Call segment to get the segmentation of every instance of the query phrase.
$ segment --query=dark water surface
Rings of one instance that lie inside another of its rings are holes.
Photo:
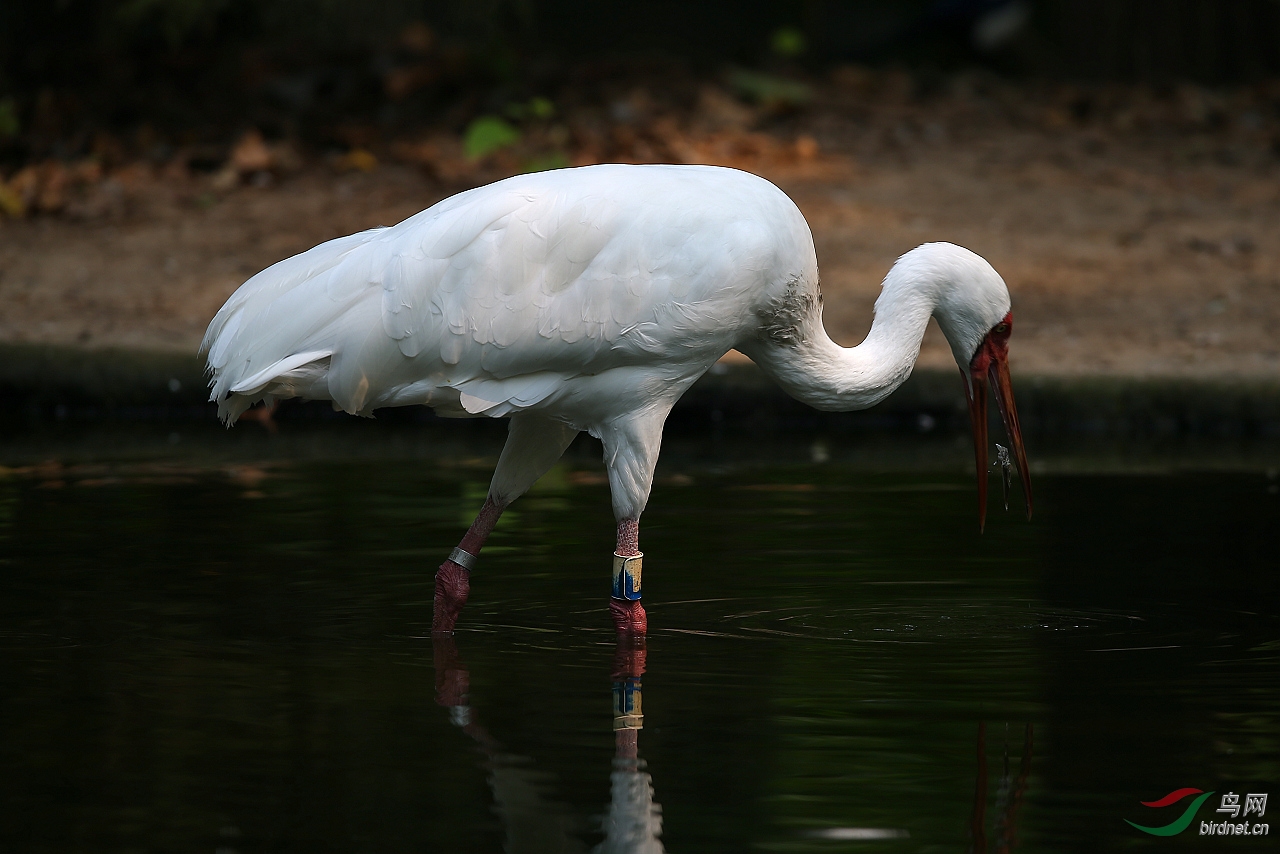
[[[976,533],[974,486],[962,474],[873,474],[836,465],[751,465],[661,479],[641,528],[651,634],[645,650],[617,649],[606,614],[613,519],[599,466],[569,465],[555,471],[504,518],[474,576],[471,602],[451,643],[429,639],[432,574],[485,494],[484,466],[416,460],[190,467],[171,462],[29,467],[0,476],[0,762],[0,848],[7,851],[716,851],[1274,850],[1275,840],[1145,836],[1125,823],[1168,824],[1182,809],[1141,806],[1178,788],[1278,794],[1280,775],[1280,500],[1275,479],[1259,474],[1041,476],[1033,524],[994,508],[985,535]],[[644,728],[615,735],[613,704],[627,692],[640,703]],[[1215,794],[1198,817],[1214,819]]]

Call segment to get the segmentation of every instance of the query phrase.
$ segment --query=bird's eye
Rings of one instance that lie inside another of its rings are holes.
[[[1004,334],[1009,332],[1009,325],[1002,322],[995,327],[993,331],[999,334]]]

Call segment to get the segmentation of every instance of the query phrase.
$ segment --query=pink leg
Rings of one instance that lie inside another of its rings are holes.
[[[647,633],[647,617],[643,607],[639,601],[610,598],[610,610],[618,635],[643,636]],[[640,555],[638,545],[638,519],[624,519],[618,523],[616,554],[624,556]]]
[[[451,560],[446,559],[435,575],[435,586],[432,634],[451,634],[469,594],[469,572]],[[478,555],[505,508],[504,504],[497,503],[490,495],[486,500],[477,517],[459,544],[459,548],[473,555]]]

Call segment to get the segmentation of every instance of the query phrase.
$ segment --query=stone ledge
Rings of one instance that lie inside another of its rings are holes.
[[[1087,435],[1140,438],[1174,436],[1280,438],[1280,378],[1266,379],[1093,376],[1064,377],[1031,375],[1016,377],[1018,406],[1027,435]],[[16,416],[29,422],[72,411],[90,417],[170,419],[213,418],[201,361],[193,354],[0,343],[0,402],[8,420]],[[789,433],[839,433],[878,430],[925,432],[968,429],[961,383],[955,371],[919,370],[885,402],[867,411],[846,413],[818,412],[790,398],[749,362],[719,363],[685,395],[669,422],[672,430],[692,429],[782,437]],[[290,404],[299,417],[331,417],[327,403]],[[380,418],[432,419],[428,410],[410,408],[401,411],[383,410]]]

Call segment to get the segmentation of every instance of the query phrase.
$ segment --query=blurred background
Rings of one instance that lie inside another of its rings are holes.
[[[1280,272],[1276,268],[1280,103],[1280,5],[1270,0],[1081,0],[958,0],[612,4],[549,0],[454,2],[298,0],[14,0],[0,14],[0,343],[191,354],[214,311],[239,283],[261,268],[331,237],[401,219],[454,192],[518,172],[606,161],[716,163],[748,169],[774,180],[796,199],[815,231],[832,335],[850,345],[865,332],[879,280],[897,255],[926,240],[958,241],[989,258],[1012,286],[1018,323],[1013,360],[1024,375],[1270,379],[1280,365]],[[5,370],[9,387],[54,357],[21,349]],[[952,369],[941,338],[930,334],[921,367]]]

